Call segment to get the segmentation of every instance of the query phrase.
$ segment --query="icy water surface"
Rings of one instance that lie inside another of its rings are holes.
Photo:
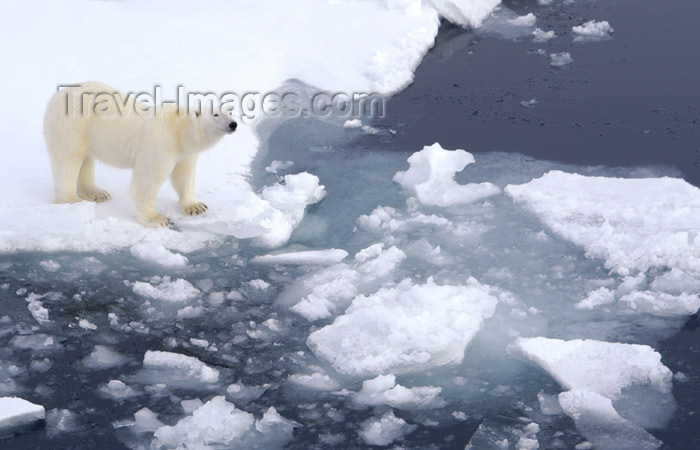
[[[552,233],[534,213],[502,190],[508,185],[521,185],[554,169],[591,176],[646,177],[669,175],[668,170],[564,166],[514,154],[482,153],[455,178],[459,184],[492,182],[492,194],[465,204],[426,205],[392,179],[396,173],[410,169],[405,159],[418,148],[396,153],[351,145],[363,131],[309,118],[267,123],[259,129],[268,144],[256,162],[251,183],[261,189],[288,173],[309,172],[319,177],[328,194],[319,204],[311,206],[287,246],[271,254],[294,253],[281,260],[258,258],[270,252],[234,238],[189,255],[186,268],[168,269],[135,260],[128,251],[107,254],[27,253],[0,256],[0,292],[4,307],[0,327],[0,393],[18,395],[46,407],[46,427],[1,442],[14,448],[94,446],[143,448],[183,442],[215,448],[252,447],[267,448],[360,447],[395,443],[411,448],[462,448],[470,442],[478,449],[503,443],[524,448],[537,442],[541,448],[570,448],[597,436],[562,410],[560,392],[586,385],[549,371],[528,355],[526,347],[513,348],[518,338],[539,336],[566,341],[580,339],[657,346],[658,341],[677,332],[688,315],[639,310],[619,299],[630,292],[643,291],[671,267],[652,267],[626,277],[610,269],[602,258],[586,256],[585,249]],[[664,427],[675,409],[668,370],[652,361],[639,367],[638,374],[611,381],[613,405],[622,418],[624,441],[653,446],[659,443],[644,431]],[[578,366],[605,385],[606,373],[596,373],[602,363],[583,349],[574,351],[560,367]],[[232,420],[210,434],[191,417],[209,406],[203,424],[224,416]],[[590,308],[574,307],[596,291],[613,297]],[[604,365],[621,357],[617,350],[602,350]],[[305,261],[297,252],[337,248],[336,252],[306,254]]]

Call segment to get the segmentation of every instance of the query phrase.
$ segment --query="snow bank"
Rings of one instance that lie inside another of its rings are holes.
[[[30,428],[38,422],[45,419],[45,410],[43,406],[34,404],[28,401],[18,397],[0,397],[0,435],[6,435],[23,431]]]
[[[361,428],[358,434],[365,444],[370,445],[383,446],[387,446],[411,433],[416,429],[416,425],[410,425],[404,420],[395,416],[390,410],[382,416],[370,419],[361,424]]]
[[[97,166],[97,183],[112,193],[113,200],[97,205],[85,202],[68,205],[51,205],[52,183],[41,127],[45,105],[58,85],[98,79],[127,92],[152,92],[154,86],[161,86],[164,101],[175,100],[180,85],[193,92],[271,93],[287,80],[296,79],[331,92],[392,94],[411,83],[415,69],[434,42],[441,16],[459,25],[478,27],[501,1],[497,0],[390,0],[339,2],[312,0],[260,2],[243,0],[234,3],[218,0],[201,4],[177,0],[176,7],[165,9],[155,3],[69,1],[62,5],[46,0],[31,5],[3,3],[0,7],[0,26],[11,39],[0,41],[0,52],[8,61],[25,59],[27,53],[35,56],[21,65],[9,65],[0,76],[7,93],[5,101],[14,107],[0,119],[0,135],[23,151],[7,154],[0,169],[0,188],[6,194],[0,204],[0,252],[35,251],[110,251],[131,247],[135,257],[180,268],[186,260],[171,251],[195,242],[199,248],[228,235],[243,238],[260,237],[259,242],[267,246],[280,246],[298,221],[299,211],[271,206],[276,201],[259,197],[246,181],[259,141],[253,127],[243,126],[259,119],[260,111],[241,111],[243,127],[200,157],[197,169],[196,194],[211,207],[207,215],[191,218],[180,214],[175,191],[166,185],[159,194],[157,209],[173,218],[180,230],[147,230],[134,222],[129,191],[129,172]],[[207,23],[208,33],[194,33],[183,43],[173,45],[169,37],[191,28],[193,23]],[[212,42],[246,42],[236,47],[235,57],[222,57],[221,46],[211,46]],[[135,22],[159,23],[159,27],[142,27],[125,37],[122,24]],[[343,64],[330,64],[318,55],[343,55]],[[265,34],[258,33],[261,22],[267,24]],[[281,224],[285,231],[276,233]]]
[[[415,284],[408,278],[392,288],[384,288],[368,296],[360,295],[355,298],[344,314],[335,319],[333,323],[316,331],[309,336],[307,343],[316,355],[327,360],[338,372],[355,376],[410,372],[441,365],[461,362],[467,345],[479,329],[483,320],[492,316],[498,301],[491,293],[490,289],[471,278],[465,286],[437,285],[430,279],[424,284]]]
[[[196,358],[181,354],[163,351],[149,351],[145,353],[143,361],[143,367],[147,369],[152,369],[167,372],[169,377],[181,380],[188,380],[200,383],[216,383],[219,379],[219,371],[208,366]]]
[[[609,39],[614,32],[614,30],[607,21],[599,21],[591,20],[581,25],[572,27],[572,30],[575,35],[574,38],[574,42],[582,42],[595,41]]]
[[[438,142],[430,146],[426,146],[422,150],[411,155],[408,159],[410,166],[409,171],[395,173],[394,181],[398,183],[405,189],[417,197],[420,202],[425,205],[432,205],[444,207],[471,202],[500,193],[500,188],[490,183],[460,185],[455,182],[453,178],[456,173],[462,171],[466,165],[474,163],[474,157],[469,153],[463,150],[448,151],[442,148]]]
[[[606,450],[627,449],[652,450],[660,447],[662,443],[642,428],[622,418],[613,407],[610,399],[590,391],[573,390],[559,394],[559,403],[564,412],[573,419],[579,432],[594,445],[596,449]]]
[[[223,396],[217,396],[193,411],[192,414],[182,419],[172,426],[161,426],[155,432],[151,448],[242,448],[277,448],[287,442],[291,437],[295,423],[285,419],[278,414],[274,407],[270,407],[260,419],[256,420],[252,414],[236,409],[235,405],[226,401]]]
[[[645,385],[649,388],[665,393],[670,393],[672,385],[672,372],[661,363],[661,355],[648,346],[632,344],[614,343],[591,340],[574,340],[566,341],[541,337],[534,338],[518,338],[511,347],[511,351],[521,354],[541,367],[567,389],[576,390],[586,390],[614,400],[621,397],[623,389],[633,386]]]

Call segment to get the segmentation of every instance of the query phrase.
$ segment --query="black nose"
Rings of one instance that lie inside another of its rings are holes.
[[[235,131],[237,127],[237,123],[235,122],[231,122],[229,125],[229,127],[231,131]]]

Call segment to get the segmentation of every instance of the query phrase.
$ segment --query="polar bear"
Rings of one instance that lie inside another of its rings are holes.
[[[155,211],[157,193],[168,177],[177,193],[183,213],[189,215],[203,214],[209,208],[194,197],[195,168],[198,154],[217,143],[223,136],[235,132],[237,124],[229,113],[209,111],[180,111],[175,104],[152,105],[137,101],[135,95],[126,95],[107,85],[96,82],[87,82],[61,89],[49,101],[44,119],[44,133],[53,172],[55,203],[76,203],[82,199],[95,202],[110,200],[110,194],[96,185],[94,178],[94,160],[113,166],[132,169],[131,193],[134,201],[137,220],[144,225],[154,227],[169,227],[172,223],[169,218]]]

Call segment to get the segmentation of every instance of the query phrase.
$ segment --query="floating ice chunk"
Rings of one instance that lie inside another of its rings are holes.
[[[164,424],[158,419],[157,414],[148,408],[146,406],[134,413],[134,420],[132,421],[115,425],[115,427],[122,426],[128,426],[133,433],[137,434],[141,434],[153,432],[164,426]]]
[[[316,320],[326,318],[346,307],[357,294],[378,288],[380,283],[393,274],[398,266],[406,257],[405,253],[394,246],[385,250],[384,245],[380,243],[359,251],[355,256],[355,264],[339,264],[302,278],[284,293],[282,299],[302,297],[291,309],[309,320]]]
[[[285,244],[289,239],[294,229],[303,218],[306,206],[317,203],[323,199],[326,194],[324,186],[320,185],[318,176],[303,172],[298,174],[284,175],[284,184],[275,184],[264,189],[261,194],[261,198],[268,202],[271,207],[266,216],[259,218],[260,224],[269,230],[267,234],[255,238],[252,243],[265,247],[277,247]]]
[[[334,379],[327,374],[322,372],[315,372],[309,375],[297,374],[293,374],[289,376],[288,381],[293,384],[317,391],[336,391],[342,386]]]
[[[226,391],[228,397],[239,403],[248,403],[261,397],[269,388],[271,384],[265,384],[257,386],[252,386],[244,385],[240,380],[236,383],[229,385]]]
[[[187,380],[203,383],[216,383],[219,378],[219,371],[208,366],[196,358],[189,356],[176,353],[161,351],[152,351],[150,350],[145,353],[143,363],[144,368],[167,371],[169,375],[173,376],[178,379]]]
[[[384,405],[388,405],[398,409],[423,409],[438,408],[443,406],[447,403],[438,396],[443,388],[430,386],[424,387],[417,387],[409,388],[396,384],[395,379],[395,375],[381,375],[373,379],[364,381],[362,385],[362,389],[357,393],[353,395],[353,399],[358,403],[371,406]]]
[[[326,249],[324,250],[317,250],[280,253],[257,256],[251,260],[252,263],[261,264],[268,264],[272,265],[276,264],[289,265],[323,265],[332,264],[340,262],[347,257],[348,252],[341,249]]]
[[[359,128],[362,127],[362,121],[359,119],[352,119],[350,120],[346,120],[343,125],[344,128],[349,129]]]
[[[645,385],[663,393],[670,393],[672,385],[672,372],[661,363],[661,356],[649,346],[632,344],[613,343],[591,340],[574,340],[566,341],[541,337],[534,338],[518,338],[509,349],[521,354],[541,367],[567,389],[576,390],[585,390],[599,394],[614,400],[620,397],[623,389],[636,385]]]
[[[172,426],[162,426],[155,431],[151,448],[272,448],[281,446],[290,439],[293,431],[293,423],[281,417],[272,406],[257,422],[252,414],[236,409],[234,405],[226,401],[223,396],[217,396],[192,412],[192,415],[185,417]]]
[[[58,271],[61,267],[61,265],[55,261],[54,260],[48,259],[49,260],[44,260],[39,263],[41,267],[45,270],[49,272],[54,272]]]
[[[426,146],[422,150],[411,155],[408,159],[411,168],[404,172],[397,172],[394,177],[394,181],[398,183],[405,189],[417,197],[421,204],[445,207],[460,204],[468,203],[500,193],[500,188],[490,183],[473,183],[465,185],[459,185],[454,179],[455,174],[463,170],[465,166],[475,162],[474,157],[469,153],[463,150],[448,151],[442,148],[438,142],[430,146]]]
[[[532,33],[534,43],[543,43],[555,38],[557,36],[553,30],[545,31],[537,27]]]
[[[540,409],[543,414],[548,415],[558,415],[563,413],[557,395],[548,395],[543,392],[539,392],[537,396],[540,405]]]
[[[182,308],[177,311],[176,316],[179,319],[190,319],[194,318],[199,317],[204,313],[204,308],[201,306],[193,306],[189,305]]]
[[[39,295],[34,293],[30,293],[26,298],[28,304],[28,308],[31,314],[38,323],[42,324],[46,324],[51,322],[49,319],[49,313],[48,309],[44,307],[42,302],[40,301],[45,295]]]
[[[73,432],[78,430],[80,426],[76,415],[67,409],[56,409],[49,410],[46,415],[46,422],[47,434],[51,437],[62,433]]]
[[[178,268],[185,267],[188,263],[188,258],[181,254],[175,253],[169,250],[162,244],[158,242],[139,242],[130,247],[130,251],[133,256],[144,261],[172,268]]]
[[[625,276],[634,271],[644,271],[651,267],[676,268],[692,273],[700,273],[700,216],[696,213],[700,206],[700,190],[681,179],[669,178],[622,179],[618,178],[592,177],[558,171],[552,171],[523,185],[508,185],[504,191],[517,202],[524,204],[555,232],[566,239],[585,248],[588,256],[602,258],[606,261],[606,266]]]
[[[692,274],[677,268],[673,268],[662,275],[656,277],[650,286],[653,290],[665,292],[677,295],[684,293],[700,292],[700,274],[694,275]]]
[[[26,431],[34,426],[40,421],[45,419],[45,410],[43,406],[34,404],[28,401],[18,397],[0,397],[0,435],[6,435],[18,433]]]
[[[261,291],[265,291],[271,287],[271,284],[261,279],[255,279],[248,282],[247,281],[247,285],[251,288],[255,290]]]
[[[483,320],[492,316],[498,301],[489,288],[470,278],[466,286],[436,285],[431,278],[425,284],[415,285],[408,278],[393,288],[384,288],[369,296],[361,295],[355,298],[345,314],[339,317],[331,324],[316,331],[309,336],[307,343],[316,355],[329,361],[338,372],[357,376],[416,371],[429,367],[461,362],[467,345],[479,329]]]
[[[537,18],[533,13],[528,13],[528,14],[511,19],[508,20],[508,23],[514,26],[523,27],[531,27],[535,25]]]
[[[599,306],[613,303],[615,300],[615,296],[614,292],[609,289],[605,287],[601,287],[597,289],[590,292],[586,298],[580,301],[573,306],[578,309],[593,309]]]
[[[79,327],[83,329],[92,331],[97,330],[98,327],[94,324],[86,319],[79,319],[78,324]]]
[[[532,98],[532,99],[525,101],[521,101],[520,104],[522,107],[529,108],[533,108],[538,102],[536,98]]]
[[[52,350],[61,348],[61,346],[54,337],[49,335],[38,333],[39,334],[25,335],[19,335],[12,338],[11,344],[17,348],[22,349],[29,349],[37,351],[46,350]]]
[[[700,295],[683,293],[677,295],[669,294],[664,292],[648,291],[634,291],[621,297],[618,302],[626,305],[632,310],[650,313],[655,315],[664,316],[668,316],[691,315],[696,313],[700,307]]]
[[[195,299],[201,292],[187,281],[179,278],[173,281],[167,276],[161,278],[156,276],[152,278],[150,283],[142,282],[138,281],[134,283],[132,288],[134,293],[141,296],[155,300],[160,300],[172,302],[184,302]]]
[[[532,422],[527,424],[523,424],[513,420],[511,424],[505,423],[502,419],[497,421],[488,418],[483,420],[465,448],[465,450],[480,450],[484,449],[495,450],[506,450],[510,449],[523,450],[535,450],[539,448],[539,443],[535,435],[539,432],[539,424]]]
[[[582,390],[573,390],[559,394],[559,403],[564,412],[573,419],[579,432],[594,444],[595,448],[603,450],[630,449],[649,450],[659,448],[662,443],[639,426],[635,425],[621,417],[614,408],[610,399],[590,391]]]
[[[270,163],[270,165],[265,168],[265,171],[269,173],[277,174],[278,171],[282,170],[286,170],[294,165],[294,161],[283,161],[275,160]]]
[[[572,30],[575,35],[574,42],[582,42],[595,41],[609,39],[614,32],[614,30],[607,21],[599,21],[591,20],[581,25],[572,27]]]
[[[382,416],[370,419],[361,424],[361,428],[358,433],[361,439],[368,445],[387,446],[398,440],[402,439],[407,435],[414,431],[417,427],[414,425],[410,425],[404,420],[395,416],[391,410]]]
[[[104,345],[96,345],[93,351],[82,361],[85,366],[92,369],[106,369],[116,367],[124,364],[128,361],[127,358]]]
[[[98,390],[98,394],[99,393],[106,397],[114,400],[119,401],[137,396],[141,394],[123,382],[119,380],[110,380],[107,384],[101,385]]]
[[[569,52],[560,52],[558,53],[552,53],[548,56],[550,56],[550,66],[557,67],[562,67],[566,65],[570,64],[574,61]]]

